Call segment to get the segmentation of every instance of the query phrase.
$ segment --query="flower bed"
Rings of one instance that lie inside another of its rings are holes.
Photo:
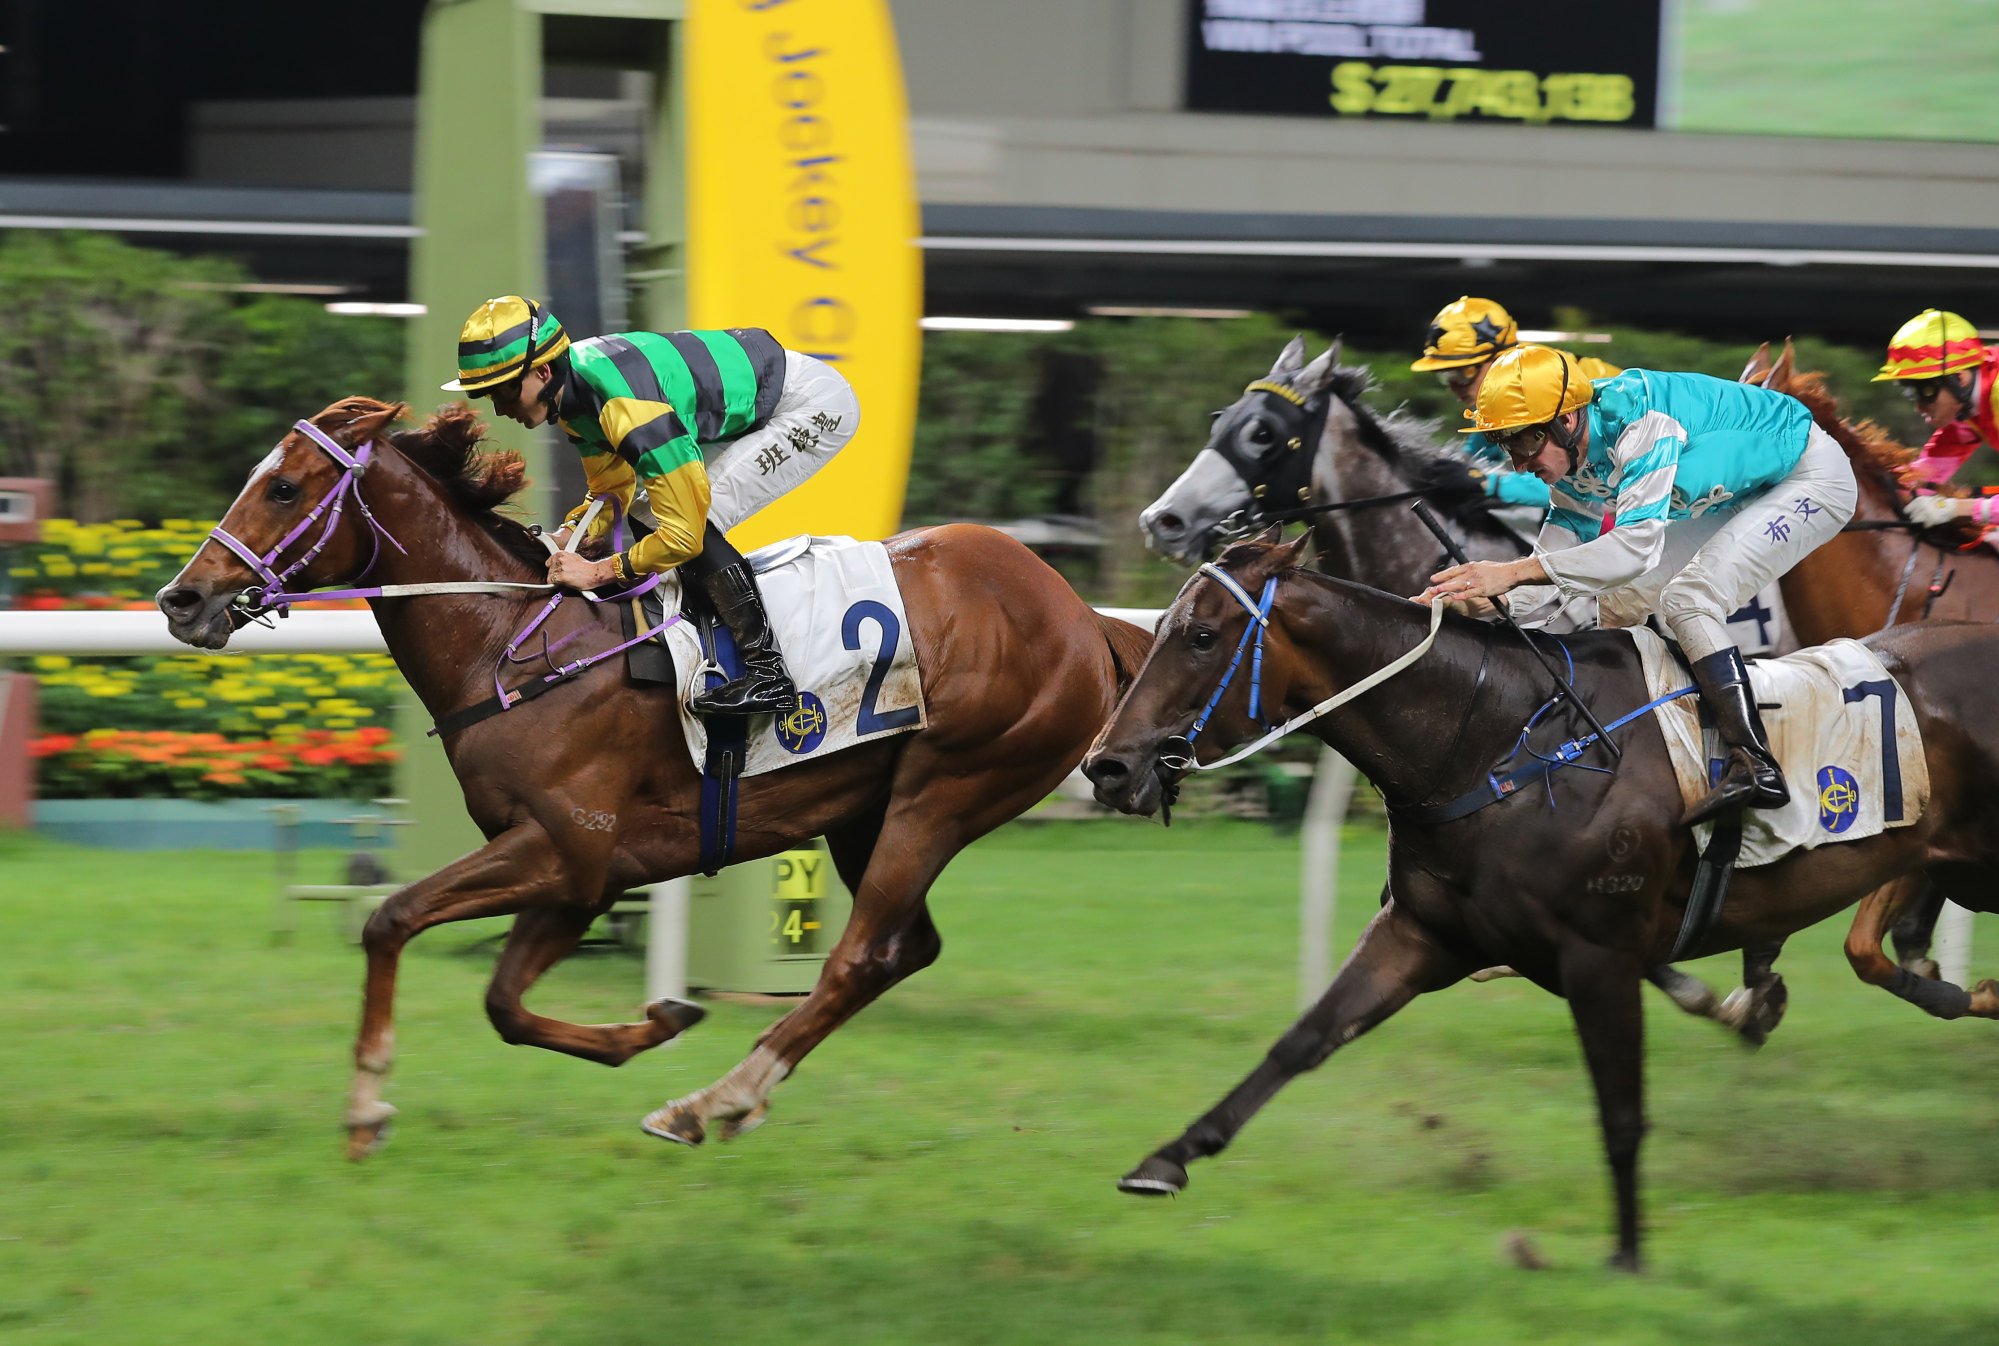
[[[342,731],[279,727],[266,739],[231,739],[217,733],[146,730],[95,729],[82,734],[44,734],[34,742],[39,796],[50,799],[160,797],[184,799],[220,799],[246,797],[363,799],[391,794],[392,767],[399,754],[389,743],[389,731],[380,725]]]
[[[146,659],[39,656],[23,663],[37,679],[41,737],[35,745],[38,796],[44,799],[161,797],[205,800],[243,798],[366,798],[391,793],[392,749],[386,727],[401,678],[387,655],[261,655],[253,659],[191,653]],[[41,610],[151,608],[151,595],[171,580],[207,537],[207,524],[172,518],[153,528],[128,520],[94,526],[53,518],[44,522],[42,541],[8,552],[8,577],[19,607]]]

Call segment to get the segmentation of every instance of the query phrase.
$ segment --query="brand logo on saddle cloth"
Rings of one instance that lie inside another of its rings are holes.
[[[847,538],[816,537],[773,546],[768,552],[750,555],[786,668],[801,691],[797,708],[786,717],[754,717],[748,724],[741,776],[757,775],[896,734],[917,730],[927,723],[921,676],[904,606],[885,547]],[[661,639],[673,661],[676,685],[683,689],[699,684],[703,661],[700,639],[690,622],[671,626]],[[709,724],[687,709],[684,695],[680,701],[681,724],[696,768],[706,761]],[[678,604],[677,593],[663,595],[670,610]]]
[[[1860,787],[1854,775],[1838,765],[1825,765],[1817,772],[1818,825],[1827,832],[1836,835],[1849,829],[1859,816]]]
[[[811,752],[825,740],[829,722],[824,703],[813,693],[801,690],[798,694],[798,706],[789,716],[773,717],[773,732],[786,751],[800,755]]]
[[[1752,686],[1772,747],[1791,785],[1791,801],[1780,810],[1745,809],[1739,868],[1770,864],[1797,850],[1861,839],[1919,821],[1927,807],[1930,785],[1919,725],[1901,690],[1874,653],[1857,641],[1839,640],[1780,659],[1757,660],[1750,665]],[[1696,698],[1689,695],[1654,709],[1685,801],[1691,804],[1707,790],[1709,761],[1723,754],[1718,740],[1701,726]],[[1692,679],[1667,642],[1645,629],[1626,632],[1638,646],[1650,696],[1687,688]],[[1704,847],[1713,824],[1694,827],[1695,840]]]

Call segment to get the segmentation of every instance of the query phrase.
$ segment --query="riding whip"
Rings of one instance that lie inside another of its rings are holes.
[[[1608,732],[1580,697],[1566,677],[1556,669],[1551,660],[1532,641],[1511,615],[1502,597],[1494,602],[1501,619],[1518,634],[1562,692],[1570,701],[1614,758],[1621,759],[1621,747],[1611,739]],[[1459,565],[1469,565],[1469,559],[1427,503],[1419,499],[1412,504],[1412,510],[1443,546],[1449,557]]]

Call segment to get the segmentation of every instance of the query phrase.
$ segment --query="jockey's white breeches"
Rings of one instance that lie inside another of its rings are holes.
[[[1857,508],[1857,490],[1850,462],[1838,443],[1815,425],[1810,428],[1806,448],[1789,475],[1739,509],[1726,513],[1712,512],[1668,525],[1660,561],[1633,584],[1599,595],[1600,623],[1607,628],[1637,625],[1655,611],[1678,640],[1687,659],[1693,662],[1733,645],[1726,626],[1726,617],[1839,531]]]
[[[719,441],[705,452],[711,495],[708,520],[725,533],[807,479],[826,464],[851,438],[859,424],[860,412],[856,395],[845,377],[827,363],[809,355],[787,350],[785,384],[775,408],[766,424],[733,440]]]

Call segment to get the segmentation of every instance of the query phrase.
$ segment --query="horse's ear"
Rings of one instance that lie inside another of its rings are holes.
[[[388,428],[407,414],[407,406],[397,403],[362,411],[346,423],[329,428],[329,433],[338,441],[350,448],[357,448],[383,434]]]
[[[1269,372],[1271,377],[1280,377],[1304,367],[1306,346],[1302,334],[1293,338],[1283,349]]]
[[[1309,399],[1322,393],[1330,383],[1340,355],[1340,341],[1336,339],[1327,350],[1311,362],[1294,381],[1294,386]]]
[[[1766,341],[1761,343],[1738,377],[1738,382],[1748,384],[1761,384],[1769,372],[1771,366],[1770,353],[1770,343]]]
[[[1795,352],[1792,339],[1787,336],[1782,352],[1773,365],[1765,382],[1766,387],[1781,390],[1788,387],[1795,370]]]
[[[1284,525],[1280,523],[1271,523],[1254,537],[1253,541],[1259,545],[1274,546],[1282,542]]]
[[[1273,557],[1281,568],[1302,568],[1307,562],[1309,553],[1313,540],[1313,531],[1309,528],[1302,530],[1298,537],[1275,553]]]

